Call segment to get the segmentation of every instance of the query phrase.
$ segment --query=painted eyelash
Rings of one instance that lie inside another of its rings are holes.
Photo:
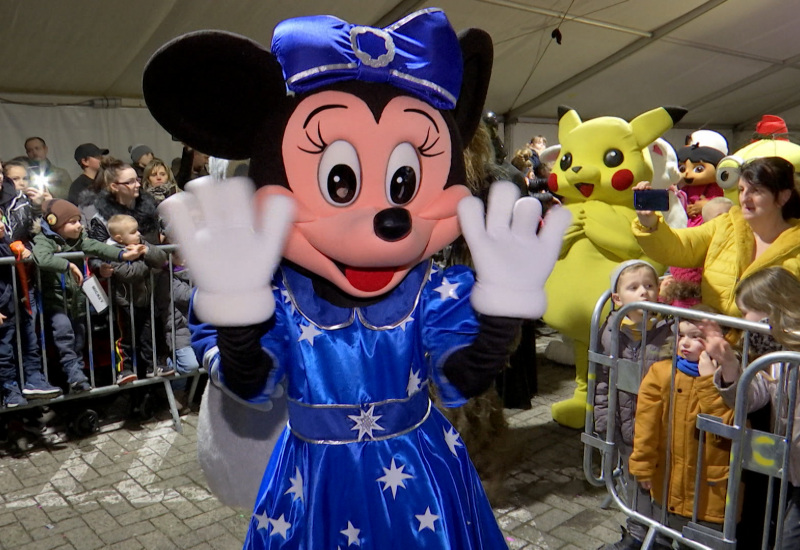
[[[318,122],[317,127],[317,138],[319,142],[318,144],[307,131],[305,133],[308,140],[316,149],[311,150],[298,146],[301,151],[312,154],[320,154],[324,151],[328,144],[324,140],[321,135],[321,126]]]
[[[440,151],[435,153],[429,154],[428,151],[435,147],[441,137],[437,136],[436,138],[432,143],[428,144],[428,140],[430,139],[430,126],[427,131],[425,139],[422,145],[418,149],[421,156],[428,157],[433,157],[438,156],[444,153],[444,151]]]

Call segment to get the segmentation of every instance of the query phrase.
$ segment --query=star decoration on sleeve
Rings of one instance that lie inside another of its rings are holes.
[[[298,499],[303,500],[303,480],[302,475],[298,467],[296,467],[296,472],[295,477],[290,478],[291,484],[290,488],[286,490],[284,494],[293,494],[293,501]]]
[[[283,297],[284,301],[284,303],[288,303],[290,304],[291,312],[294,313],[295,309],[294,303],[291,300],[291,298],[288,290],[287,289],[283,289],[279,291]]]
[[[300,325],[301,333],[300,337],[298,338],[298,342],[302,342],[304,340],[308,341],[313,348],[314,342],[314,338],[322,334],[322,332],[316,328],[312,323],[308,325]]]
[[[405,332],[407,324],[414,321],[414,317],[410,315],[401,321],[399,325],[401,329]]]
[[[264,512],[261,514],[254,514],[253,518],[254,517],[257,521],[257,529],[267,529],[269,526],[269,519],[266,513]]]
[[[434,523],[440,517],[432,513],[429,507],[427,507],[425,513],[420,515],[415,515],[416,519],[421,523],[418,528],[418,532],[423,530],[427,528],[435,532]]]
[[[411,369],[407,386],[407,394],[409,397],[420,391],[421,387],[421,380],[419,377],[419,372],[412,370]]]
[[[457,287],[460,286],[460,283],[449,283],[446,277],[442,279],[442,284],[434,290],[440,294],[440,297],[443,301],[449,298],[458,299],[458,296],[456,292]]]
[[[364,435],[368,435],[370,439],[374,439],[373,431],[376,430],[382,431],[386,429],[380,426],[379,426],[377,422],[383,415],[374,415],[374,404],[367,410],[361,410],[359,415],[348,415],[348,418],[355,422],[355,425],[350,429],[354,431],[357,430],[359,432],[358,441],[363,439]]]
[[[391,488],[393,498],[396,498],[396,495],[398,487],[406,488],[404,480],[407,479],[413,479],[412,475],[404,473],[405,464],[399,467],[396,466],[394,458],[391,459],[390,469],[382,468],[385,475],[377,479],[376,481],[384,483],[383,492],[388,488]]]
[[[285,540],[287,537],[287,533],[289,528],[293,525],[284,520],[284,514],[282,514],[278,519],[274,519],[270,518],[268,520],[272,527],[272,532],[269,534],[273,535],[280,534]]]
[[[463,445],[458,442],[459,435],[452,426],[448,431],[443,430],[445,440],[450,450],[454,456],[457,456],[456,447],[462,447]]]
[[[348,520],[347,528],[339,532],[344,535],[348,537],[347,547],[354,544],[360,547],[360,541],[358,537],[360,532],[360,529],[355,528],[352,523]]]

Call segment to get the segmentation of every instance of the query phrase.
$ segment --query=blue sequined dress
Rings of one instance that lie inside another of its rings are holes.
[[[311,280],[284,265],[275,278],[276,313],[261,346],[271,354],[276,366],[261,399],[267,399],[276,382],[286,377],[289,402],[289,422],[275,448],[262,481],[244,548],[324,550],[357,547],[363,549],[498,549],[507,548],[475,470],[455,429],[428,400],[428,385],[433,379],[446,405],[457,406],[465,401],[444,378],[440,368],[451,353],[471,343],[479,327],[468,299],[474,279],[470,270],[458,266],[441,273],[428,262],[418,265],[386,299],[369,307],[352,309],[332,306],[314,293]],[[194,326],[194,345],[212,370],[220,366],[213,350],[216,339],[212,326]],[[214,374],[224,385],[224,367]]]

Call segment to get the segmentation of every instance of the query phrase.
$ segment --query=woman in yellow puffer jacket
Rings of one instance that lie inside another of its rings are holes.
[[[638,218],[633,223],[633,232],[645,254],[660,263],[682,267],[704,267],[701,285],[702,302],[726,315],[741,316],[734,299],[734,289],[739,280],[765,267],[780,266],[800,277],[800,200],[793,165],[781,157],[765,157],[752,160],[743,167],[738,185],[740,205],[704,224],[693,228],[673,229],[665,224],[662,217],[651,211],[637,211]],[[649,189],[649,183],[641,182],[636,189]]]

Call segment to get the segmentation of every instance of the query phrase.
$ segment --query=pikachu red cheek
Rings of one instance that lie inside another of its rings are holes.
[[[627,169],[623,169],[615,172],[611,179],[611,183],[613,188],[618,191],[623,191],[629,188],[634,182],[634,176],[632,172]]]
[[[558,192],[558,179],[556,174],[555,173],[551,173],[548,178],[547,183],[548,187],[551,192],[556,193]]]

